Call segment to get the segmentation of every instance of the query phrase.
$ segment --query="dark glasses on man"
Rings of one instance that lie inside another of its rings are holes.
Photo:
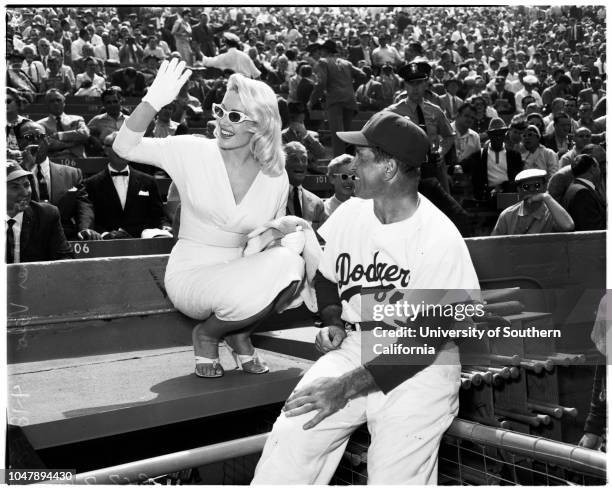
[[[234,110],[228,111],[219,104],[213,103],[212,106],[212,112],[213,116],[217,119],[221,119],[227,115],[229,121],[233,123],[240,123],[244,121],[249,121],[254,122],[247,115],[242,112]]]
[[[21,139],[25,141],[39,141],[44,139],[46,135],[39,133],[33,133],[31,134],[21,135]]]
[[[533,190],[536,191],[540,190],[542,186],[542,184],[538,182],[534,182],[532,183],[524,183],[520,186],[522,190],[527,191]]]
[[[343,180],[347,180],[349,179],[353,180],[353,181],[357,179],[356,175],[352,174],[348,175],[350,174],[335,173],[334,176],[338,176]]]

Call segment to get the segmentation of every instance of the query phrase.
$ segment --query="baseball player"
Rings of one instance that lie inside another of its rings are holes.
[[[342,204],[318,231],[327,242],[316,280],[317,299],[323,327],[317,336],[316,345],[325,354],[309,369],[287,401],[273,428],[255,472],[253,484],[327,484],[334,473],[351,433],[366,422],[372,438],[368,454],[368,484],[435,484],[437,480],[437,453],[441,437],[457,413],[460,372],[458,349],[453,342],[426,340],[436,347],[436,354],[423,358],[426,362],[404,362],[399,365],[380,364],[379,357],[363,363],[361,332],[344,330],[346,324],[360,325],[362,292],[371,287],[393,288],[421,296],[429,290],[445,290],[464,299],[468,290],[477,301],[479,285],[466,245],[451,221],[417,190],[421,165],[426,159],[429,146],[426,134],[407,117],[386,110],[375,114],[359,132],[338,132],[338,138],[356,146],[355,170],[357,178],[356,197]]]

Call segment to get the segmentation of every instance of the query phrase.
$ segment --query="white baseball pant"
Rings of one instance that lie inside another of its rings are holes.
[[[322,421],[315,427],[305,431],[301,427],[317,413],[312,412],[289,418],[282,412],[274,425],[256,469],[252,484],[328,484],[336,469],[352,432],[366,422],[371,436],[371,444],[368,451],[368,484],[436,484],[438,452],[441,437],[459,411],[460,370],[458,348],[452,341],[441,348],[435,362],[385,395],[379,391],[349,401],[345,407]],[[298,384],[296,390],[321,377],[337,377],[360,366],[361,354],[359,332],[351,332],[338,350],[328,352],[313,365]]]

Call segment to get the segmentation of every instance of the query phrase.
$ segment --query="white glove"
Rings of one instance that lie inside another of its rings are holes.
[[[281,245],[292,250],[298,254],[302,253],[304,248],[306,239],[304,231],[302,231],[301,227],[297,227],[297,231],[288,234],[283,237],[280,242]]]
[[[169,63],[167,59],[163,61],[152,84],[148,89],[147,94],[142,98],[142,102],[147,102],[158,112],[165,106],[174,101],[180,90],[192,73],[190,69],[185,70],[186,63],[183,61],[178,62],[178,58],[173,58]]]

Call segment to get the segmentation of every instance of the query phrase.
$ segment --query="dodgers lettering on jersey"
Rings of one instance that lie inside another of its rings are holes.
[[[352,286],[349,285],[365,281],[372,286],[378,286],[387,287],[393,285],[400,288],[404,288],[408,287],[410,279],[410,270],[398,267],[397,265],[377,261],[381,250],[377,250],[373,256],[372,262],[368,265],[357,263],[351,264],[351,253],[343,252],[338,255],[336,261],[336,272],[341,301],[348,301],[356,294],[360,294],[362,289],[362,285]]]
[[[420,195],[421,200],[417,210],[410,218],[396,223],[382,224],[374,214],[373,201],[352,198],[344,203],[333,213],[318,231],[327,243],[318,269],[329,280],[337,283],[343,308],[342,319],[354,323],[361,322],[361,297],[374,290],[386,289],[392,290],[446,289],[469,290],[479,290],[479,284],[465,243],[453,223],[427,199]]]

